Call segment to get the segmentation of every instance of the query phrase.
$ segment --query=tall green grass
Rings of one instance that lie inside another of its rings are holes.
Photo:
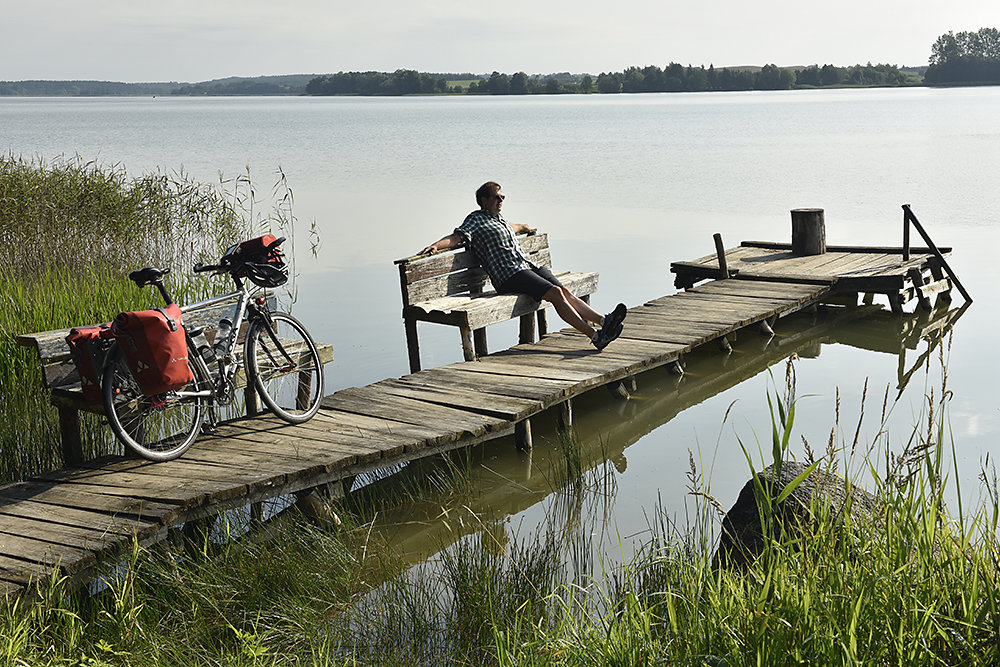
[[[197,262],[213,262],[228,245],[270,228],[287,228],[292,224],[291,193],[281,174],[271,197],[258,195],[248,173],[216,185],[201,184],[182,173],[151,173],[132,178],[122,165],[103,165],[76,157],[49,161],[0,155],[0,481],[14,480],[61,465],[61,450],[55,411],[48,404],[35,351],[16,345],[16,335],[109,321],[120,311],[158,306],[160,296],[151,290],[139,290],[126,278],[129,271],[146,266],[171,267],[168,288],[180,304],[228,289],[220,280],[191,279],[191,267]],[[102,422],[87,415],[82,426],[85,454],[92,456],[104,453],[114,446]]]

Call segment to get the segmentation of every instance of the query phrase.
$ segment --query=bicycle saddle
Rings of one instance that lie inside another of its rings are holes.
[[[164,276],[170,272],[170,268],[161,268],[147,267],[139,270],[133,271],[129,274],[129,278],[140,287],[152,284],[156,284],[160,282]]]

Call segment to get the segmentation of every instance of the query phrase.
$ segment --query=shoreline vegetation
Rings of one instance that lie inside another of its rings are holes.
[[[50,160],[0,154],[0,347],[0,483],[19,481],[63,466],[58,416],[45,394],[36,351],[17,345],[16,335],[108,322],[117,312],[151,307],[158,297],[138,288],[126,277],[130,271],[146,266],[169,266],[168,288],[182,304],[222,293],[227,287],[216,279],[194,279],[190,269],[196,262],[213,262],[226,247],[263,229],[289,229],[292,224],[291,193],[281,173],[269,196],[256,191],[248,170],[233,179],[223,179],[215,186],[199,182],[184,173],[154,172],[131,178],[122,164],[104,165],[77,157]],[[100,418],[81,412],[84,454],[89,458],[122,451]]]
[[[664,69],[654,65],[629,67],[621,72],[536,74],[492,72],[488,75],[468,73],[425,73],[410,69],[398,69],[393,72],[367,71],[251,77],[232,77],[197,83],[162,82],[156,83],[129,83],[105,81],[0,81],[0,96],[284,96],[288,95],[339,96],[599,94],[670,92],[698,92],[887,87],[1000,85],[1000,30],[984,27],[976,32],[945,33],[934,42],[928,66],[914,67],[871,63],[840,67],[831,64],[782,67],[776,65],[724,67],[682,65],[672,61]]]
[[[549,475],[552,497],[537,533],[521,535],[501,517],[474,513],[468,507],[472,461],[465,451],[419,462],[393,485],[355,491],[337,506],[340,524],[316,524],[290,509],[264,525],[245,525],[221,516],[212,532],[173,537],[150,548],[135,547],[122,563],[107,566],[99,592],[69,594],[58,576],[41,583],[40,602],[0,604],[0,660],[3,664],[170,665],[587,665],[902,664],[993,665],[1000,659],[1000,587],[997,478],[991,466],[982,469],[983,504],[951,513],[942,500],[958,478],[947,413],[952,396],[944,371],[939,391],[930,390],[907,442],[897,456],[882,429],[871,444],[859,443],[851,424],[842,424],[839,401],[828,447],[804,461],[819,472],[847,480],[847,488],[873,487],[881,507],[864,526],[833,510],[822,497],[814,497],[801,524],[779,529],[768,521],[789,490],[755,486],[764,538],[761,554],[743,568],[718,567],[712,561],[721,511],[692,454],[687,488],[695,503],[682,526],[659,505],[650,510],[648,535],[630,562],[610,567],[594,550],[594,538],[618,488],[611,459],[587,466],[577,439],[566,435],[550,445],[561,453]],[[423,564],[411,568],[392,543],[392,505],[425,505],[429,518],[438,513],[477,529]],[[793,360],[787,362],[785,396],[769,392],[771,442],[738,444],[747,459],[748,475],[790,457],[795,411]],[[892,410],[887,386],[881,414]]]

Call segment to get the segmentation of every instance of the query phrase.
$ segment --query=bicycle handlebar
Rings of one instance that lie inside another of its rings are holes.
[[[209,272],[232,272],[235,268],[246,261],[236,263],[226,261],[231,258],[230,255],[231,250],[221,259],[223,263],[207,265],[199,263],[194,265],[193,270],[196,273]],[[278,237],[271,243],[264,247],[265,253],[278,246],[286,240],[286,237]]]
[[[205,265],[198,263],[193,266],[193,271],[197,273],[213,271],[218,271],[226,268],[219,265]]]

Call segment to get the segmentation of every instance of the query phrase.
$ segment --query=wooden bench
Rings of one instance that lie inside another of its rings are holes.
[[[21,345],[35,348],[42,366],[42,379],[44,387],[50,391],[50,403],[57,408],[62,445],[64,465],[73,466],[81,464],[84,460],[80,428],[80,412],[105,415],[103,404],[90,404],[83,396],[78,372],[65,339],[71,329],[62,329],[17,336],[17,342]],[[231,299],[213,303],[201,302],[182,307],[184,325],[188,328],[201,327],[205,332],[210,341],[221,318],[234,316],[236,297]],[[259,402],[253,387],[247,387],[245,373],[241,370],[236,377],[237,388],[244,388],[248,413],[259,412]],[[323,364],[332,362],[333,354],[332,345],[316,342]],[[274,309],[276,302],[272,295],[269,305]],[[245,335],[245,322],[240,335]]]
[[[420,255],[394,261],[399,271],[410,372],[417,372],[421,368],[416,323],[422,321],[455,326],[460,329],[464,357],[467,362],[488,354],[485,327],[520,317],[520,344],[535,341],[535,320],[537,316],[539,337],[547,332],[545,309],[546,304],[524,295],[496,294],[474,253],[462,246],[456,249],[429,255]],[[575,295],[589,302],[589,295],[597,290],[598,273],[553,272],[563,285]],[[552,269],[547,234],[517,234],[523,250],[534,264]]]

